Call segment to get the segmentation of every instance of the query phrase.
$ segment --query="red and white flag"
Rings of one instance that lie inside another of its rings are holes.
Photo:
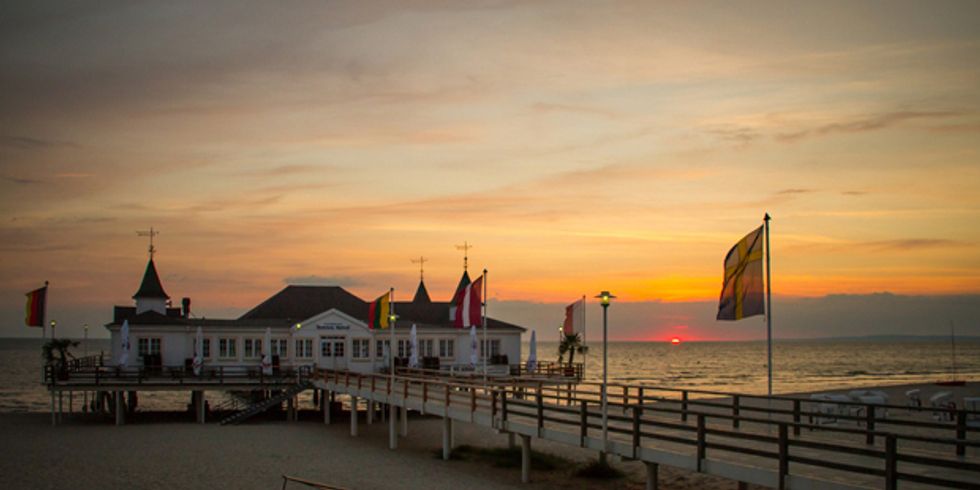
[[[583,332],[585,328],[585,303],[583,298],[566,307],[566,314],[562,329],[564,335],[575,335],[576,333]]]
[[[454,326],[458,328],[465,328],[481,324],[482,288],[484,277],[481,275],[478,279],[463,288],[454,300],[456,308],[454,322]]]

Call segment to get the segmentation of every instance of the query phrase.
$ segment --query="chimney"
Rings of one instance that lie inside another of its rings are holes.
[[[191,300],[189,297],[185,297],[183,298],[182,299],[182,307],[183,311],[182,313],[184,318],[189,318],[190,316],[190,308]]]

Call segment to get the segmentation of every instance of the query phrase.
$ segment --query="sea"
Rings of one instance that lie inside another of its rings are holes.
[[[953,350],[950,341],[911,339],[887,340],[863,340],[776,340],[773,344],[773,391],[777,394],[786,394],[838,390],[857,387],[927,383],[953,378]],[[767,389],[766,341],[739,341],[735,342],[684,342],[678,345],[662,342],[610,342],[607,348],[609,382],[698,390],[733,392],[747,394],[765,394]],[[50,397],[41,382],[41,339],[0,339],[0,412],[42,412],[50,410]],[[980,340],[972,339],[955,342],[956,378],[971,381],[980,381]],[[148,410],[183,410],[189,401],[188,392],[140,393],[140,408]],[[585,361],[587,381],[600,381],[602,376],[602,342],[589,344],[589,353],[576,356],[576,362]],[[108,339],[91,339],[71,351],[77,355],[109,352]],[[558,357],[558,342],[539,342],[536,349],[539,361],[555,361]],[[75,410],[81,407],[81,395],[75,395]],[[524,357],[530,350],[526,342],[523,346]]]

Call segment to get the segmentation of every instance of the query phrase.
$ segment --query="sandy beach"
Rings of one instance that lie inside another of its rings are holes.
[[[411,414],[409,438],[402,438],[396,451],[387,450],[387,425],[377,422],[369,426],[361,420],[358,437],[350,437],[347,414],[335,414],[332,425],[324,425],[316,412],[305,412],[299,421],[290,424],[274,416],[237,426],[194,425],[185,414],[140,414],[133,423],[115,427],[108,418],[76,414],[57,427],[51,427],[49,415],[40,413],[0,413],[0,431],[4,438],[0,469],[6,488],[161,488],[224,488],[263,489],[280,488],[282,473],[349,489],[425,488],[478,490],[507,488],[632,489],[644,488],[644,468],[642,463],[615,461],[613,465],[627,473],[623,479],[595,480],[573,475],[575,469],[596,457],[595,452],[534,439],[533,449],[569,460],[568,466],[552,470],[532,469],[532,484],[520,484],[520,468],[498,468],[487,462],[440,459],[441,419]],[[736,482],[661,466],[660,482],[663,489],[735,488]],[[957,400],[980,393],[980,383],[973,382],[959,388],[923,384],[881,387],[893,404],[903,405],[905,389],[920,388],[924,399],[939,391],[952,391]],[[507,436],[459,422],[456,426],[456,444],[488,448],[507,448]],[[928,419],[928,412],[918,414],[896,413],[891,417]]]
[[[520,484],[520,468],[494,468],[490,464],[455,460],[444,462],[437,456],[441,438],[441,420],[414,416],[410,420],[410,437],[400,440],[398,451],[388,451],[385,424],[361,425],[358,437],[350,437],[348,418],[337,415],[334,424],[326,426],[311,419],[292,423],[267,420],[238,426],[200,425],[187,422],[138,422],[117,428],[106,421],[74,418],[55,428],[46,414],[4,414],[0,415],[0,430],[4,439],[0,470],[6,488],[62,489],[157,488],[213,489],[217,488],[280,489],[282,473],[351,489],[381,489],[404,488],[487,490],[509,488],[643,488],[642,467],[638,462],[615,464],[629,474],[625,479],[599,481],[570,476],[570,470],[533,471],[531,485]],[[731,487],[735,483],[661,467],[661,488],[672,489]],[[456,424],[456,443],[485,447],[507,447],[507,437],[465,424]],[[596,456],[594,452],[534,440],[534,449],[584,462]]]

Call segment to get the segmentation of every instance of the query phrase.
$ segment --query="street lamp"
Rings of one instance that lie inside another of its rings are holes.
[[[595,297],[600,299],[601,305],[603,309],[603,363],[602,374],[601,397],[603,450],[600,454],[600,464],[606,464],[606,453],[608,449],[608,426],[607,393],[607,338],[608,308],[612,299],[617,298],[608,291],[603,291]]]
[[[389,410],[389,449],[393,450],[397,448],[397,438],[395,418],[396,418],[396,410],[392,398],[395,388],[395,339],[394,332],[396,323],[398,316],[393,312],[388,315],[389,325],[389,367],[390,371],[389,376],[388,405]],[[403,415],[408,413],[405,411]]]
[[[55,339],[55,332],[56,322],[55,320],[51,320],[49,324],[50,324],[51,330],[51,334],[52,339]]]

